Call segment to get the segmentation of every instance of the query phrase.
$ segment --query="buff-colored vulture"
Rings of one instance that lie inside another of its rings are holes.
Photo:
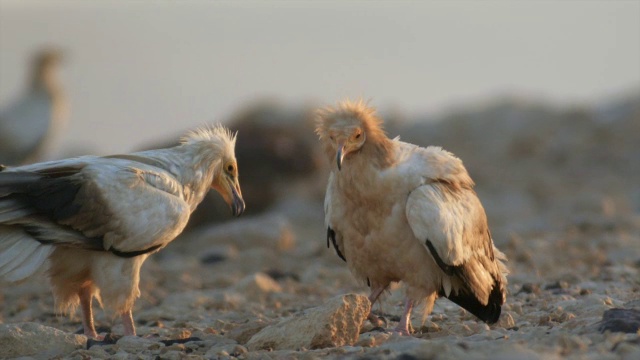
[[[328,243],[332,243],[338,255],[345,261],[353,274],[371,287],[370,302],[374,303],[391,282],[402,281],[406,286],[405,310],[395,331],[409,335],[410,314],[415,304],[424,302],[426,314],[430,313],[437,297],[445,297],[464,308],[487,323],[496,323],[506,296],[506,277],[505,256],[494,246],[484,210],[473,188],[474,184],[459,158],[438,147],[424,148],[387,137],[382,127],[382,122],[365,103],[344,101],[336,106],[319,110],[316,131],[332,164],[325,200],[325,215]],[[380,320],[371,313],[368,318],[377,325]]]
[[[240,215],[245,207],[238,180],[238,170],[234,152],[235,136],[225,128],[217,126],[195,131],[185,136],[179,146],[124,155],[101,157],[88,156],[11,168],[0,169],[0,280],[14,282],[27,278],[48,262],[48,274],[58,310],[63,312],[75,309],[79,304],[82,310],[84,333],[90,337],[97,338],[92,315],[92,298],[97,297],[106,307],[121,315],[126,335],[135,335],[132,307],[140,292],[138,286],[140,268],[148,256],[164,247],[181,233],[193,211],[211,188],[217,190],[231,207],[235,216]]]

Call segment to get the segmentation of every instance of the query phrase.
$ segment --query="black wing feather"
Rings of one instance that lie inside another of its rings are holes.
[[[501,313],[501,307],[503,303],[503,296],[501,292],[501,288],[498,280],[494,278],[493,287],[487,305],[483,305],[472,292],[469,288],[466,287],[458,290],[455,294],[451,292],[448,297],[442,288],[438,295],[446,297],[450,300],[468,311],[483,321],[489,324],[493,324],[497,322]],[[439,255],[430,240],[427,239],[425,243],[436,263],[446,275],[461,278],[463,284],[467,284],[465,270],[462,265],[458,266],[450,265],[446,264]]]
[[[327,246],[329,249],[330,245],[329,243],[330,239],[336,251],[336,253],[342,260],[346,262],[347,261],[346,259],[341,252],[337,244],[335,231],[329,227],[327,229]]]
[[[460,266],[449,265],[444,262],[439,255],[433,245],[428,238],[425,243],[436,263],[447,275],[452,276],[456,274],[460,270]]]
[[[489,324],[493,324],[497,322],[501,313],[501,307],[503,303],[503,295],[500,289],[500,284],[498,280],[494,279],[493,287],[486,305],[482,305],[480,302],[472,293],[468,288],[459,289],[457,293],[452,293],[447,297],[443,289],[440,290],[439,295],[447,298],[471,313],[483,321]]]

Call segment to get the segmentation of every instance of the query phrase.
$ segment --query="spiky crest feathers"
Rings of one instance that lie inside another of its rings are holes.
[[[392,153],[393,141],[388,138],[383,127],[383,120],[377,116],[375,108],[371,107],[364,100],[352,101],[348,99],[338,103],[336,106],[329,106],[319,109],[316,114],[316,133],[325,145],[325,149],[328,154],[332,154],[333,150],[330,140],[330,131],[337,127],[348,127],[350,122],[353,122],[362,128],[366,135],[366,140],[363,150],[373,157],[372,159],[380,166],[384,167],[392,162],[393,157]]]
[[[229,154],[234,154],[234,152],[237,136],[237,132],[233,132],[229,129],[220,124],[216,124],[214,125],[206,125],[190,131],[180,139],[180,143],[183,145],[195,144],[201,142],[211,143],[218,148],[224,153]]]

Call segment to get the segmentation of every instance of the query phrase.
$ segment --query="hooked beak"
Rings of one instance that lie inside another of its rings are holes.
[[[339,143],[336,157],[337,165],[339,172],[341,169],[341,167],[343,160],[345,153],[344,155],[344,150],[345,144],[343,143]]]
[[[240,186],[238,181],[228,176],[224,176],[224,178],[220,181],[222,184],[218,183],[213,185],[213,186],[221,195],[225,201],[230,207],[234,216],[240,216],[244,212],[245,208],[245,203],[242,197]]]
[[[245,203],[242,197],[240,189],[239,184],[233,184],[236,186],[231,186],[231,188],[233,199],[231,206],[233,215],[237,217],[238,216],[239,216],[244,212],[245,208]]]

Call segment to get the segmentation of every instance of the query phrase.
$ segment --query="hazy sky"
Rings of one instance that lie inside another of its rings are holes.
[[[454,104],[508,94],[542,97],[555,102],[589,102],[640,86],[640,1],[526,1],[322,2],[191,2],[55,1],[41,2],[0,0],[0,107],[14,100],[22,89],[28,55],[44,43],[64,47],[69,56],[62,75],[73,110],[66,144],[95,145],[99,153],[123,152],[205,122],[224,120],[250,100],[270,98],[295,107],[308,102],[331,103],[345,96],[371,98],[373,104],[383,109],[393,107],[410,114],[439,111]]]

